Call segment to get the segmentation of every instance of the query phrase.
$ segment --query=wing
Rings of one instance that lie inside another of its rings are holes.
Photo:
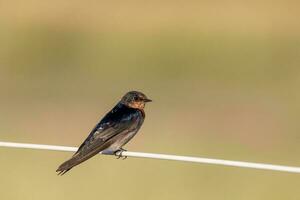
[[[140,111],[136,110],[130,109],[121,105],[118,105],[102,119],[91,132],[84,142],[80,146],[78,150],[74,155],[81,154],[87,151],[90,151],[99,147],[102,146],[101,150],[105,150],[106,146],[103,146],[108,140],[121,133],[125,132],[129,132],[135,129],[137,124],[136,122],[141,120],[141,115]]]
[[[73,156],[75,156],[78,154],[83,153],[89,149],[90,150],[97,146],[102,146],[107,140],[120,132],[122,132],[122,128],[120,127],[118,127],[118,123],[113,121],[109,122],[107,122],[103,123],[103,122],[96,125],[96,126],[92,131],[90,134],[80,146],[77,151]]]
[[[102,119],[91,132],[84,142],[81,145],[78,150],[71,159],[67,161],[60,166],[57,171],[64,173],[71,169],[73,167],[79,164],[97,154],[110,146],[112,141],[113,140],[109,140],[119,134],[122,134],[126,132],[130,132],[136,129],[137,121],[142,120],[140,111],[129,109],[124,108],[117,105],[117,106]]]

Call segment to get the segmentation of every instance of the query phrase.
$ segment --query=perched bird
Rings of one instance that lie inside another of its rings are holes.
[[[94,128],[86,139],[81,145],[75,154],[68,160],[59,166],[56,172],[58,172],[58,175],[62,175],[71,169],[75,166],[83,162],[92,157],[100,152],[107,154],[115,154],[120,151],[126,151],[122,147],[132,139],[136,134],[142,125],[144,121],[145,117],[144,107],[147,102],[151,102],[153,100],[148,99],[145,94],[137,91],[130,91],[122,97],[122,98],[114,108],[108,113],[105,116]]]

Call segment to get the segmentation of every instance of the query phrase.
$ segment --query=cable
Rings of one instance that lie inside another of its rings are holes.
[[[268,164],[260,163],[245,162],[228,160],[216,159],[197,157],[182,156],[174,155],[159,154],[149,153],[138,152],[122,151],[120,156],[134,157],[141,158],[147,158],[167,160],[200,163],[211,164],[227,166],[232,166],[237,167],[257,169],[288,172],[295,173],[300,173],[300,167],[295,167],[279,165]],[[61,146],[52,145],[34,144],[22,143],[4,142],[0,142],[0,147],[22,148],[29,149],[49,150],[58,151],[62,151],[75,152],[79,148],[75,147]]]

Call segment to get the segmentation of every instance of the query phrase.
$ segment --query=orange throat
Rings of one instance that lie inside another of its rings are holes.
[[[142,110],[145,108],[145,103],[143,102],[133,102],[128,104],[129,107],[137,109]]]

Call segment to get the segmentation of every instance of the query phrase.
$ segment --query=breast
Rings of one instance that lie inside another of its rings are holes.
[[[144,113],[139,110],[135,110],[134,114],[133,112],[131,121],[129,128],[121,132],[117,135],[110,139],[112,140],[111,143],[112,143],[109,149],[114,150],[114,151],[119,149],[126,144],[136,135],[143,123],[144,119]]]

